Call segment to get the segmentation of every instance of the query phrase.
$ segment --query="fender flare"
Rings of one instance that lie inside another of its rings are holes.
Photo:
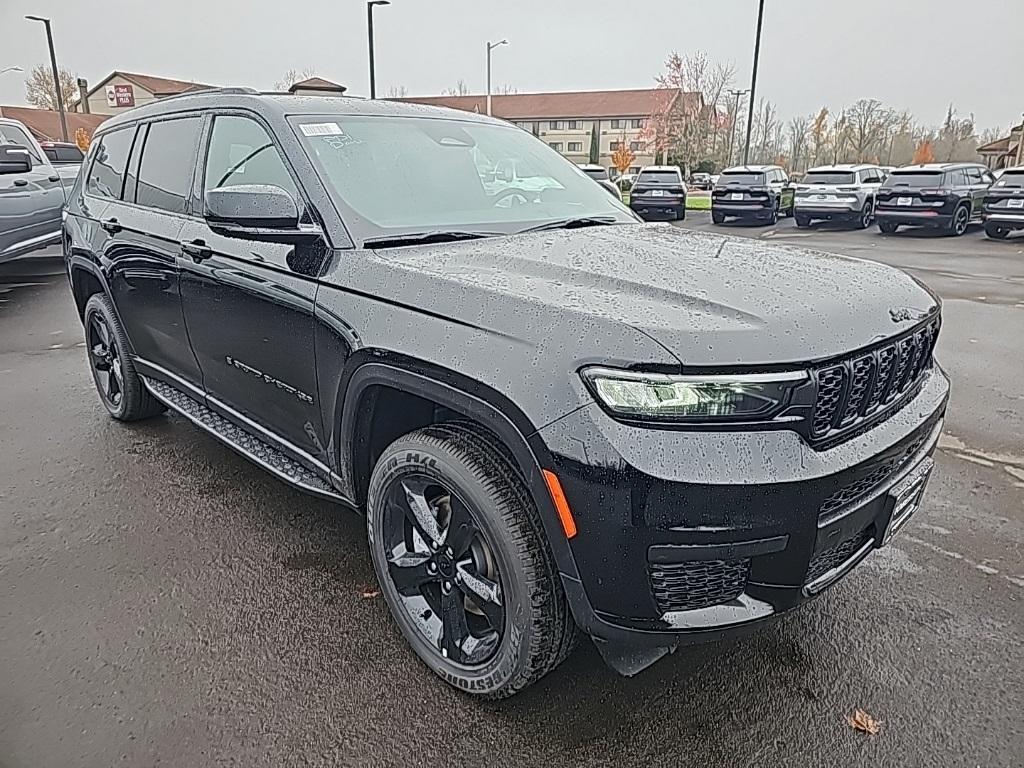
[[[344,402],[336,428],[337,461],[352,498],[357,498],[358,486],[354,459],[358,431],[366,414],[362,407],[368,389],[377,386],[389,387],[427,399],[464,416],[494,433],[508,449],[538,509],[548,543],[561,576],[579,580],[577,567],[541,472],[541,464],[526,438],[535,431],[525,415],[509,402],[502,405],[515,413],[516,420],[487,400],[425,373],[390,363],[380,362],[366,362],[353,371],[344,390],[337,397]],[[494,392],[495,398],[505,400],[500,394]],[[474,388],[482,389],[478,382]],[[523,427],[517,426],[517,419]]]

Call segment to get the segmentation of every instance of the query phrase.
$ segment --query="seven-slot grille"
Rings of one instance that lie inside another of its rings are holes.
[[[739,596],[745,589],[750,568],[750,558],[735,560],[700,560],[668,565],[649,564],[649,573],[654,597],[661,612],[699,609],[728,602]]]
[[[891,408],[919,382],[930,365],[939,326],[936,319],[913,334],[867,353],[852,355],[846,359],[817,369],[813,372],[817,383],[818,391],[812,422],[812,437],[819,439],[832,436],[836,432],[845,431],[869,417]]]

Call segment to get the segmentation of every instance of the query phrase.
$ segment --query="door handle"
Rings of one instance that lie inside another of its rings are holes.
[[[12,184],[17,187],[24,187],[28,185],[28,181],[24,179],[15,179]]]
[[[182,241],[180,244],[182,252],[191,257],[194,262],[198,264],[212,256],[212,249],[201,239],[190,241]]]
[[[58,175],[52,175],[48,177],[48,181],[53,182],[60,182],[62,178]]]
[[[106,220],[102,220],[100,223],[102,228],[109,233],[114,234],[119,233],[123,229],[116,218],[111,218]]]

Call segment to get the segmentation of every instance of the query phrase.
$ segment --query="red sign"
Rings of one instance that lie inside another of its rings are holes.
[[[123,85],[111,85],[106,87],[105,91],[106,93],[107,105],[111,107],[129,108],[135,106],[133,86],[129,84]]]

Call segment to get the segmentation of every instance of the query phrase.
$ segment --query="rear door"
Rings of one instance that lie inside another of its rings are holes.
[[[135,353],[140,372],[190,391],[194,395],[201,393],[199,368],[190,346],[182,312],[178,268],[179,234],[185,222],[203,119],[197,114],[164,118],[139,125],[125,179],[122,199],[113,201],[102,215],[101,224],[111,235],[104,252],[109,261],[108,278],[115,305]]]
[[[992,182],[987,176],[988,172],[983,169],[980,166],[972,167],[966,169],[966,174],[971,190],[972,218],[976,220],[980,220],[983,211],[984,199]]]
[[[226,237],[217,233],[197,214],[179,235],[182,242],[193,250],[202,249],[200,256],[182,258],[183,304],[190,337],[200,365],[209,404],[230,419],[253,431],[255,422],[292,447],[328,465],[318,399],[314,347],[314,307],[319,274],[327,254],[325,245],[289,245]],[[304,222],[310,221],[300,189],[265,125],[249,114],[221,114],[214,116],[195,196],[196,213],[201,214],[204,191],[238,185],[274,185],[288,192],[297,201]]]
[[[61,211],[65,200],[60,178],[41,153],[37,144],[19,124],[0,122],[0,143],[21,145],[27,148],[32,167],[28,173],[0,174],[0,263],[52,242],[60,241]]]

